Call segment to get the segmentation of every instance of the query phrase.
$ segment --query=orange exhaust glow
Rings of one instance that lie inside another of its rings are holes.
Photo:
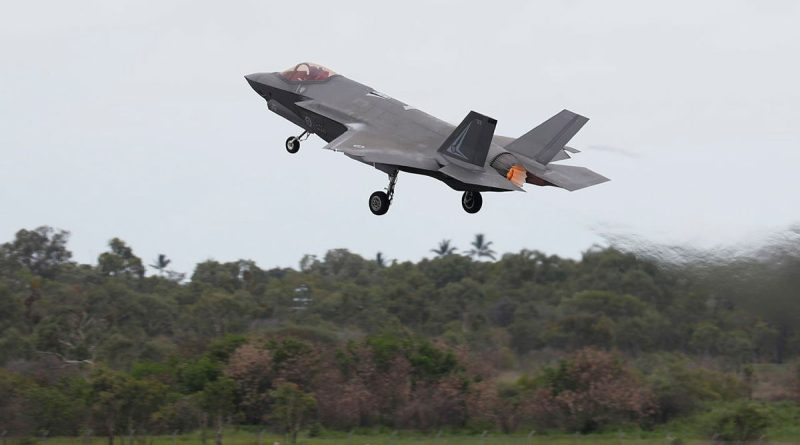
[[[522,187],[526,180],[527,174],[526,169],[522,166],[518,164],[513,164],[506,174],[506,178],[518,187]]]

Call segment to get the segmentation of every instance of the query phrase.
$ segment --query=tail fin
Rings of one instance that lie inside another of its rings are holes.
[[[567,110],[563,110],[519,138],[507,145],[506,149],[529,157],[544,165],[552,161],[561,150],[565,148],[565,144],[579,131],[589,119]]]
[[[456,129],[452,132],[437,151],[452,159],[464,162],[480,167],[484,166],[497,122],[496,120],[473,111],[471,111]]]

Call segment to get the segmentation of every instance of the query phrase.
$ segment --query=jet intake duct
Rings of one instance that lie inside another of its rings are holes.
[[[305,121],[302,119],[295,113],[281,103],[274,99],[270,99],[267,101],[269,110],[305,129],[306,125]]]
[[[526,183],[527,172],[522,163],[511,153],[506,152],[500,154],[494,158],[490,164],[496,171],[517,186],[521,187]]]

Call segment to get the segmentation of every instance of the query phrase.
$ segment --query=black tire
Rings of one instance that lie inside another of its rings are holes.
[[[466,191],[462,196],[462,206],[464,210],[468,213],[472,214],[477,213],[481,209],[482,205],[482,195],[478,192],[470,191]]]
[[[285,145],[286,149],[289,153],[294,154],[298,152],[300,148],[300,142],[297,137],[292,136],[287,139]]]
[[[376,215],[381,215],[385,214],[388,210],[390,206],[390,201],[388,196],[385,192],[381,191],[376,191],[370,196],[369,201],[369,206],[372,213]]]

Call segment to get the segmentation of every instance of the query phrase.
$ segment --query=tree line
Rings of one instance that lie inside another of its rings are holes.
[[[691,258],[669,263],[612,247],[588,249],[578,261],[530,250],[498,255],[484,235],[478,235],[463,256],[448,239],[431,249],[435,257],[414,262],[388,262],[381,253],[369,260],[343,249],[301,259],[299,268],[262,269],[250,260],[198,263],[190,277],[169,270],[170,258],[160,254],[148,267],[125,242],[115,237],[93,265],[72,262],[68,232],[44,227],[20,230],[0,250],[0,429],[15,435],[105,435],[112,444],[115,438],[178,431],[206,430],[221,444],[224,425],[263,425],[296,439],[298,432],[386,427],[427,431],[443,428],[512,432],[524,429],[590,432],[627,424],[647,428],[693,413],[707,402],[746,399],[752,395],[751,363],[789,361],[800,354],[799,257],[795,240],[767,247],[758,256],[708,261]],[[793,389],[786,388],[786,398],[796,397]]]

